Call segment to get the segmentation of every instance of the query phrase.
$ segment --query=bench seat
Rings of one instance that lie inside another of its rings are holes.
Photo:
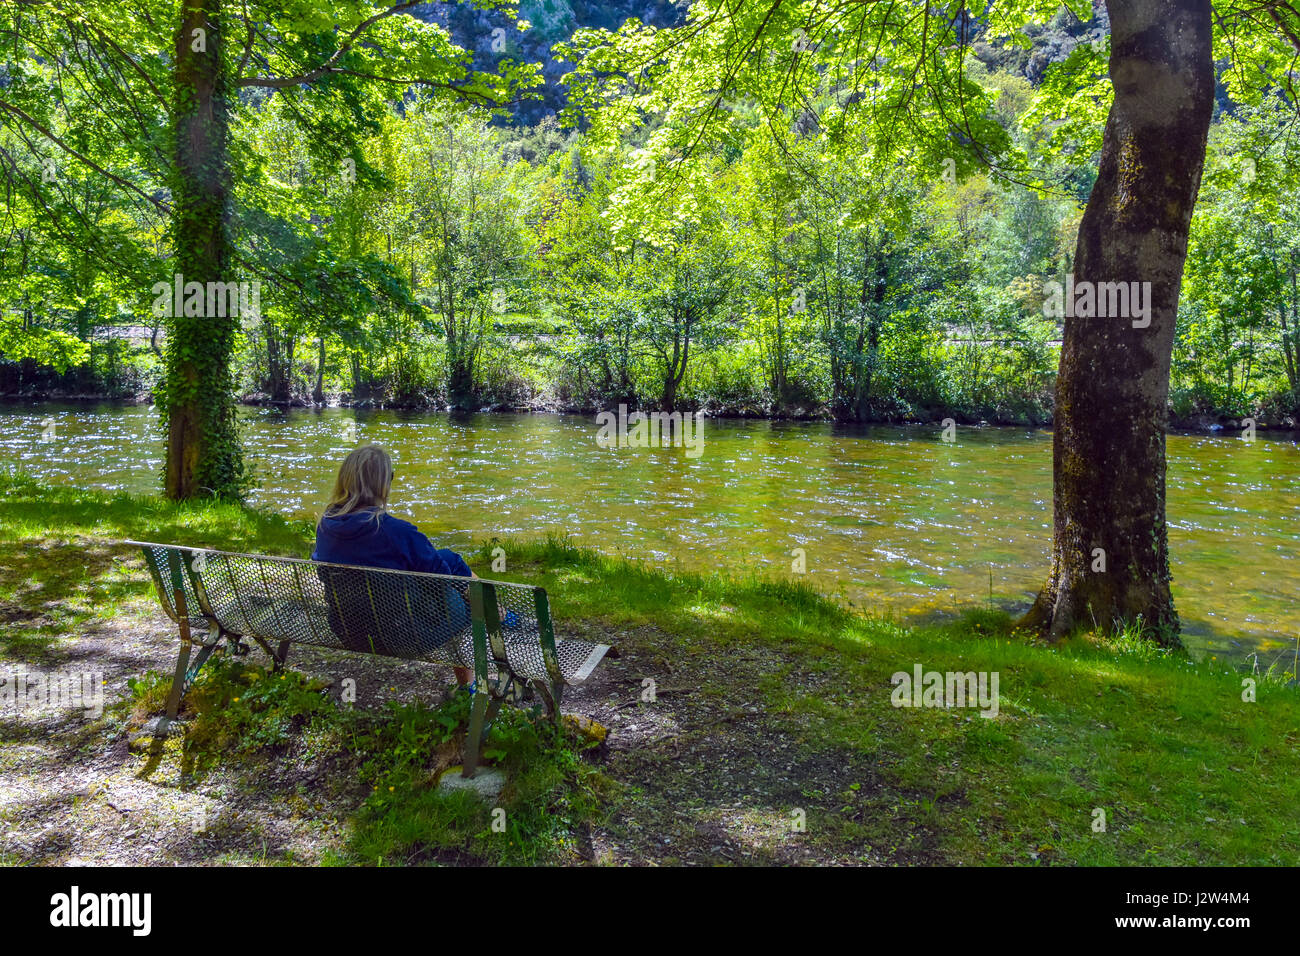
[[[252,555],[183,546],[129,541],[142,550],[164,610],[180,628],[181,651],[167,705],[167,718],[174,721],[182,698],[208,658],[223,643],[237,653],[247,653],[244,637],[253,640],[271,655],[276,668],[283,666],[292,643],[472,668],[477,686],[488,693],[475,693],[464,772],[472,777],[484,733],[504,700],[519,703],[535,694],[553,719],[557,719],[564,688],[584,682],[612,648],[604,644],[554,637],[546,591],[540,587],[472,578],[340,565],[293,558]]]

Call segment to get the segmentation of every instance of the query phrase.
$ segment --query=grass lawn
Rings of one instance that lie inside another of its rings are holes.
[[[467,558],[480,574],[546,586],[560,630],[616,643],[622,651],[565,705],[612,730],[600,749],[569,728],[558,732],[518,711],[499,723],[490,750],[509,781],[496,807],[432,788],[437,771],[455,758],[461,701],[438,706],[420,666],[317,652],[279,676],[255,665],[259,656],[220,662],[195,686],[184,736],[154,743],[141,736],[140,723],[160,705],[172,646],[141,559],[119,540],[132,538],[300,556],[309,552],[311,526],[232,506],[191,504],[44,487],[20,477],[0,475],[0,664],[6,674],[22,668],[104,667],[111,706],[98,721],[34,721],[10,711],[0,715],[0,770],[18,774],[0,800],[1,860],[14,864],[95,855],[109,839],[134,848],[124,861],[391,863],[595,863],[1300,864],[1300,700],[1293,674],[1256,675],[1252,702],[1239,672],[1161,652],[1138,640],[1084,637],[1050,648],[1014,632],[1007,615],[982,609],[946,625],[914,627],[853,612],[797,583],[667,571],[606,557],[556,541],[496,541]],[[124,789],[180,809],[202,801],[218,822],[205,841],[128,841],[120,812],[99,805]],[[998,674],[997,716],[968,707],[894,707],[891,676],[923,670]],[[65,775],[81,774],[59,836],[32,830]],[[350,707],[337,699],[340,667],[385,684]],[[507,550],[509,574],[488,574],[491,546]],[[128,655],[137,634],[154,637]]]

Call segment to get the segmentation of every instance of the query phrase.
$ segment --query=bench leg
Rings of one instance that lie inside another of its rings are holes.
[[[481,752],[481,747],[505,699],[503,695],[484,692],[476,692],[472,707],[470,725],[467,732],[465,761],[462,775],[467,778],[472,777],[476,771]]]
[[[549,685],[544,681],[539,679],[534,679],[531,683],[537,695],[541,700],[547,717],[549,717],[555,712],[555,703],[552,696]]]
[[[169,694],[166,713],[168,718],[172,720],[176,718],[180,704],[185,693],[205,663],[220,644],[221,638],[200,645],[191,667],[189,663],[191,653],[194,646],[193,642],[183,642],[182,647],[175,670],[172,688]]]
[[[547,716],[553,723],[558,724],[561,716],[560,706],[562,697],[563,685],[553,685],[541,679],[534,679],[532,684],[539,697],[542,699]]]
[[[488,708],[488,694],[482,691],[475,693],[472,705],[471,716],[466,738],[462,777],[468,779],[474,776],[479,760],[484,727]]]
[[[272,672],[279,672],[287,659],[287,655],[290,642],[286,640],[279,643],[278,648],[274,648],[264,639],[256,635],[252,635],[254,640],[259,644],[272,660]]]
[[[181,699],[184,691],[192,644],[188,641],[183,641],[174,673],[173,681],[166,707],[166,715],[169,720],[174,720],[177,716]]]
[[[485,739],[502,705],[502,698],[491,699],[487,707],[482,734]]]

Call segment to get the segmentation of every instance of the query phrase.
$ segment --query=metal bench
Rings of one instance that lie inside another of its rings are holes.
[[[181,646],[166,710],[168,721],[176,719],[181,700],[212,653],[224,642],[233,654],[249,653],[243,638],[251,638],[272,657],[276,671],[283,666],[292,643],[473,668],[476,684],[464,761],[464,777],[474,776],[484,736],[504,701],[521,704],[536,694],[553,720],[558,720],[563,689],[586,679],[610,649],[607,645],[554,637],[546,591],[540,587],[462,577],[349,566],[297,559],[232,553],[199,548],[129,541],[142,549],[163,608],[179,627]]]

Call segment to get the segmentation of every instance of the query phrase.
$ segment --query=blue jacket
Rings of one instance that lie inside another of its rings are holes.
[[[325,588],[330,626],[348,649],[405,657],[424,656],[433,653],[470,627],[470,611],[461,586],[450,584],[434,588],[401,580],[368,579],[356,570],[318,568],[318,575]],[[373,512],[358,512],[323,519],[318,525],[313,559],[327,563],[470,577],[470,569],[458,553],[433,547],[428,538],[407,521],[382,513],[377,522]],[[453,661],[464,662],[453,654]]]
[[[339,516],[327,516],[318,524],[313,560],[350,565],[463,576],[471,576],[471,570],[460,555],[448,549],[435,549],[427,537],[408,521],[383,513],[376,522],[372,512],[362,511]]]

